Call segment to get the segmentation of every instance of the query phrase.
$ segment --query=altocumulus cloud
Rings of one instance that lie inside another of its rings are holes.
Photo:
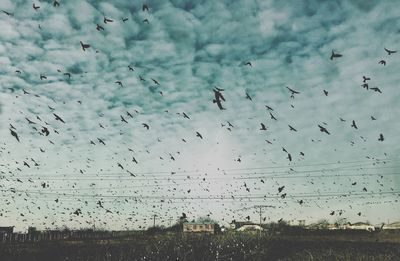
[[[31,225],[50,227],[63,224],[77,228],[95,224],[110,228],[129,228],[148,225],[152,214],[157,213],[163,223],[185,211],[192,217],[209,214],[220,220],[240,219],[252,213],[237,210],[261,202],[273,203],[278,207],[268,216],[272,221],[281,218],[314,220],[328,217],[331,210],[341,209],[351,221],[361,217],[377,223],[396,216],[393,206],[397,202],[394,194],[378,194],[396,189],[400,179],[394,174],[399,167],[399,124],[395,117],[399,109],[398,73],[400,66],[398,53],[388,55],[383,48],[398,50],[399,24],[396,1],[210,1],[150,1],[148,12],[130,1],[60,1],[60,7],[53,7],[52,1],[37,1],[38,10],[33,10],[31,1],[5,1],[0,2],[0,9],[13,14],[1,13],[0,48],[0,118],[2,194],[9,204],[0,220],[8,223],[16,219],[20,228]],[[214,87],[222,88],[226,102],[222,111],[212,102]],[[364,75],[370,77],[369,87],[379,87],[382,93],[361,87]],[[286,186],[287,198],[277,193],[277,187]],[[286,86],[300,92],[293,100]],[[15,128],[21,142],[10,135],[10,128]],[[344,56],[330,61],[332,50]],[[85,52],[81,49],[80,41],[91,45]],[[331,134],[320,133],[318,125],[324,126]],[[84,210],[80,217],[72,213],[77,208]],[[105,214],[98,201],[112,212]],[[261,132],[259,123],[264,123],[268,129]],[[26,197],[17,196],[12,190],[25,193]],[[51,132],[47,137],[42,130],[44,126]],[[382,59],[387,61],[386,67],[377,63]],[[53,112],[66,122],[56,121]],[[359,129],[350,127],[353,119]],[[373,202],[375,207],[374,213],[369,209]],[[105,17],[114,21],[104,24]],[[381,132],[385,139],[378,141]],[[278,119],[271,119],[269,111]],[[105,30],[96,30],[97,24]]]

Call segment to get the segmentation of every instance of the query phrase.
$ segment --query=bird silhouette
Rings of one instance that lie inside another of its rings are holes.
[[[293,127],[290,125],[288,125],[291,131],[293,131],[297,132],[297,130]]]
[[[104,141],[105,140],[103,140],[99,138],[96,139],[100,142],[98,143],[100,143],[104,145],[106,145]]]
[[[363,78],[363,83],[367,83],[365,82],[372,79],[370,77],[362,76]]]
[[[291,96],[289,97],[294,98],[294,94],[299,94],[300,92],[294,90],[286,86],[287,89],[291,92]]]
[[[32,6],[35,11],[37,11],[40,7],[41,6],[37,6],[34,2]]]
[[[160,85],[160,83],[156,80],[152,78],[151,79],[156,85]]]
[[[46,79],[48,78],[44,75],[40,74],[40,80]]]
[[[71,73],[67,72],[62,75],[68,76],[69,80],[71,77]]]
[[[149,129],[149,125],[145,123],[142,123],[142,126],[146,128],[148,131]]]
[[[382,92],[378,87],[374,87],[369,89],[372,90],[376,92],[382,93]]]
[[[58,121],[62,121],[60,122],[65,123],[63,119],[56,114],[54,112],[53,115],[54,115],[56,120]]]
[[[366,83],[365,83],[361,85],[363,88],[368,90],[369,89],[369,85]]]
[[[382,133],[381,133],[379,138],[378,141],[384,141],[384,137]]]
[[[103,19],[104,24],[106,24],[110,22],[115,22],[111,19],[107,18],[104,16]]]
[[[246,91],[246,99],[250,99],[248,100],[252,101],[252,99],[248,93]]]
[[[132,157],[132,162],[136,163],[137,165],[138,163],[135,157]]]
[[[352,127],[356,129],[358,129],[358,128],[354,120],[353,119],[351,126]]]
[[[385,66],[386,65],[386,61],[385,60],[381,60],[377,63],[384,65]]]
[[[12,131],[14,130],[10,128],[11,135],[15,137],[18,142],[20,142],[18,134],[14,131]]]
[[[4,10],[1,10],[2,12],[9,16],[13,16],[14,14]]]
[[[123,87],[123,85],[121,81],[116,81],[115,83],[119,85],[121,87]]]
[[[221,89],[215,88],[213,89],[214,95],[213,103],[217,103],[218,106],[220,110],[224,110],[225,108],[222,107],[222,102],[220,101],[225,101],[225,99],[222,94],[221,91],[224,91]]]
[[[88,48],[92,47],[88,44],[84,44],[81,40],[80,42],[81,46],[84,52],[87,48]]]
[[[120,115],[121,121],[122,122],[128,123],[122,115]]]
[[[203,136],[198,132],[196,132],[196,136],[200,138],[201,139],[203,139]]]
[[[387,55],[390,55],[395,53],[398,51],[392,50],[390,50],[386,48],[383,49],[389,54]]]
[[[267,129],[264,123],[260,123],[261,125],[260,131],[261,130],[267,130]]]
[[[326,97],[327,95],[328,97],[328,91],[324,90],[323,91]]]
[[[143,13],[145,11],[147,11],[148,13],[149,9],[148,5],[144,4],[142,5],[142,9]]]
[[[123,23],[124,23],[129,20],[127,19],[129,18],[124,17],[126,18],[122,18]]]
[[[100,31],[104,31],[104,27],[100,26],[102,25],[97,24],[96,26],[96,30]]]
[[[332,49],[331,57],[330,55],[330,60],[334,60],[332,59],[337,58],[344,56],[338,53],[335,53]]]
[[[320,125],[318,125],[319,128],[321,132],[323,132],[329,135],[330,135],[329,131],[324,127]]]
[[[53,3],[54,8],[55,7],[59,7],[60,5],[60,3],[58,1],[54,0]]]

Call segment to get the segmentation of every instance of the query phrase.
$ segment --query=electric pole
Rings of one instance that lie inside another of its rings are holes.
[[[155,224],[157,215],[155,213],[153,216],[153,227],[155,227],[155,226],[156,222]]]

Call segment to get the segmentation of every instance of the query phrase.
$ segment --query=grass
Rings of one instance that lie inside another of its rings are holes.
[[[246,234],[228,233],[221,235],[189,235],[173,234],[151,235],[140,235],[114,240],[66,241],[57,241],[17,244],[0,244],[0,260],[9,261],[17,261],[21,260],[40,261],[50,260],[55,261],[92,261],[162,260],[297,260],[399,260],[400,254],[400,234],[359,233],[343,234],[321,234],[264,236],[260,237],[256,234]]]

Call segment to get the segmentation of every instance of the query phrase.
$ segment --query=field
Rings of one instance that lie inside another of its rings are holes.
[[[50,260],[55,261],[63,260],[92,261],[159,260],[399,260],[400,254],[400,237],[398,233],[333,233],[311,233],[299,235],[276,235],[272,236],[253,234],[194,235],[167,234],[157,235],[139,235],[132,237],[115,240],[63,241],[54,241],[34,243],[22,243],[0,244],[0,260],[9,261],[25,260],[36,261]]]

